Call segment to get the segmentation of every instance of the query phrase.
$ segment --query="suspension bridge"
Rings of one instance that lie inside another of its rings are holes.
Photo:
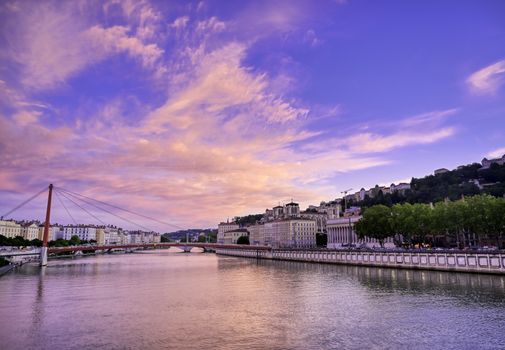
[[[40,266],[46,266],[49,254],[55,254],[71,252],[84,252],[109,251],[122,249],[126,250],[143,249],[164,249],[175,247],[187,252],[196,247],[201,248],[205,251],[214,251],[217,249],[233,249],[237,250],[252,249],[259,251],[271,250],[271,247],[265,246],[232,245],[228,244],[208,243],[192,243],[188,242],[182,243],[173,243],[169,242],[157,243],[110,244],[96,245],[81,245],[58,247],[49,247],[49,231],[51,219],[51,213],[53,198],[53,193],[71,220],[75,225],[79,225],[68,208],[64,203],[63,199],[77,207],[103,226],[109,226],[103,220],[93,213],[91,207],[95,209],[106,213],[122,221],[152,233],[155,231],[131,219],[117,213],[118,211],[141,218],[145,220],[166,226],[182,230],[183,228],[175,224],[166,222],[144,214],[135,212],[129,209],[112,204],[50,184],[48,188],[44,188],[3,215],[2,219],[31,202],[42,194],[47,191],[47,201],[45,218],[43,232],[42,247],[34,249],[30,251],[22,251],[0,252],[0,257],[8,257],[34,255],[40,256]]]

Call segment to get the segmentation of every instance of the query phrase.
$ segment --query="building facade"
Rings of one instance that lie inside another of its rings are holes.
[[[63,236],[62,238],[66,240],[70,240],[73,235],[78,236],[80,240],[96,240],[96,235],[97,227],[90,225],[68,225],[63,227]]]
[[[367,237],[363,239],[359,239],[355,231],[355,224],[363,217],[359,215],[360,216],[351,216],[330,220],[327,223],[327,235],[328,239],[327,244],[327,248],[332,249],[346,247],[364,247],[373,248],[380,247],[379,241],[375,239]],[[393,238],[389,238],[384,241],[384,247],[389,248],[394,248],[395,246]]]
[[[480,169],[486,169],[490,167],[493,163],[500,165],[501,165],[505,164],[505,154],[500,158],[496,158],[488,160],[487,158],[483,158],[481,164],[482,164],[482,168]]]
[[[21,224],[21,235],[24,239],[29,240],[37,239],[38,237],[39,232],[39,228],[37,224],[33,223],[23,223],[25,224]]]
[[[237,223],[233,222],[222,222],[218,224],[218,226],[217,243],[222,244],[224,244],[224,238],[225,240],[224,233],[226,232],[234,230],[239,229],[239,225]]]
[[[245,236],[249,237],[250,233],[247,229],[239,229],[241,228],[233,230],[224,232],[223,234],[224,240],[223,244],[236,244],[239,237],[244,236]]]
[[[13,238],[17,236],[21,236],[21,225],[15,222],[16,221],[6,220],[0,220],[0,235],[2,235],[8,238]]]
[[[250,244],[253,245],[265,245],[265,228],[264,224],[262,224],[258,223],[247,228],[249,230],[250,236]]]
[[[277,248],[312,248],[316,247],[316,230],[317,232],[316,222],[313,220],[301,218],[293,218],[289,219],[282,219],[264,223],[264,234],[265,244]]]
[[[0,220],[0,235],[4,236],[8,238],[13,238],[17,236],[21,236],[21,225],[14,221],[8,220]]]
[[[62,238],[63,234],[61,231],[61,227],[59,226],[50,226],[48,229],[48,241],[57,240],[58,238]],[[39,225],[38,228],[38,238],[39,240],[43,240],[44,229],[44,225]]]

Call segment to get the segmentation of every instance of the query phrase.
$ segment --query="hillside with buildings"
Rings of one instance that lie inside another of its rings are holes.
[[[199,240],[201,236],[205,237],[205,240],[209,242],[215,242],[217,233],[215,229],[188,229],[186,230],[179,230],[174,232],[166,233],[162,234],[162,239],[161,237],[162,242],[179,241],[186,241],[187,238],[191,242],[195,242]]]
[[[485,158],[479,163],[459,166],[455,169],[451,170],[443,168],[435,170],[433,175],[429,175],[422,178],[412,178],[410,184],[404,183],[397,185],[393,184],[389,187],[377,186],[368,190],[362,189],[356,193],[347,195],[343,199],[347,206],[369,207],[373,205],[382,204],[389,206],[399,203],[432,203],[445,200],[456,200],[466,196],[481,194],[488,194],[497,197],[503,197],[505,193],[505,155],[499,158],[489,160]]]
[[[231,222],[221,222],[218,226],[217,243],[236,244],[240,237],[247,236],[251,245],[267,245],[280,248],[312,248],[319,246],[334,248],[359,244],[370,247],[375,247],[382,243],[386,246],[393,247],[398,243],[391,237],[382,242],[370,238],[358,239],[353,227],[361,218],[361,210],[380,204],[390,207],[395,204],[404,203],[432,203],[457,200],[467,196],[486,194],[502,198],[505,194],[505,156],[489,160],[485,158],[479,163],[460,166],[453,170],[443,169],[434,170],[434,174],[420,178],[412,178],[410,183],[391,184],[390,186],[376,186],[367,190],[363,188],[359,191],[331,201],[309,206],[304,210],[300,210],[298,203],[291,202],[268,209],[262,214],[256,214],[237,217]]]

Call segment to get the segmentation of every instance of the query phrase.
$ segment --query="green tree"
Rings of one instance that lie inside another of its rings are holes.
[[[206,236],[204,235],[199,235],[198,240],[198,242],[203,243],[207,242],[206,241]]]
[[[32,246],[41,247],[43,242],[41,240],[37,239],[34,239],[30,241],[30,245]]]
[[[433,221],[432,210],[430,205],[425,204],[417,203],[412,206],[412,220],[415,224],[415,237],[417,241],[422,243],[426,242],[427,235],[433,232]]]
[[[404,204],[395,204],[391,209],[391,226],[393,231],[397,234],[402,235],[404,243],[410,246],[413,242],[416,232],[417,225],[414,219],[413,212],[413,207],[409,202]]]
[[[245,245],[249,245],[250,244],[249,237],[247,236],[240,236],[237,240],[237,244]]]
[[[374,238],[378,240],[382,247],[384,244],[384,240],[395,235],[392,225],[392,215],[391,208],[384,205],[376,205],[369,208],[365,209],[362,219],[356,223],[356,230],[357,234],[360,239],[367,237]]]
[[[76,235],[74,235],[70,238],[69,243],[69,244],[73,246],[78,245],[79,245],[81,241],[79,237]]]

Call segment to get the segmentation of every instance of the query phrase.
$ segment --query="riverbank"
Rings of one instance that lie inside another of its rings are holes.
[[[293,261],[333,264],[396,268],[405,269],[418,269],[440,271],[464,272],[494,274],[505,274],[505,253],[499,252],[480,253],[444,252],[404,252],[370,251],[330,250],[291,250],[277,249],[270,251],[262,251],[251,249],[249,250],[217,249],[216,253],[222,255],[262,259]]]

